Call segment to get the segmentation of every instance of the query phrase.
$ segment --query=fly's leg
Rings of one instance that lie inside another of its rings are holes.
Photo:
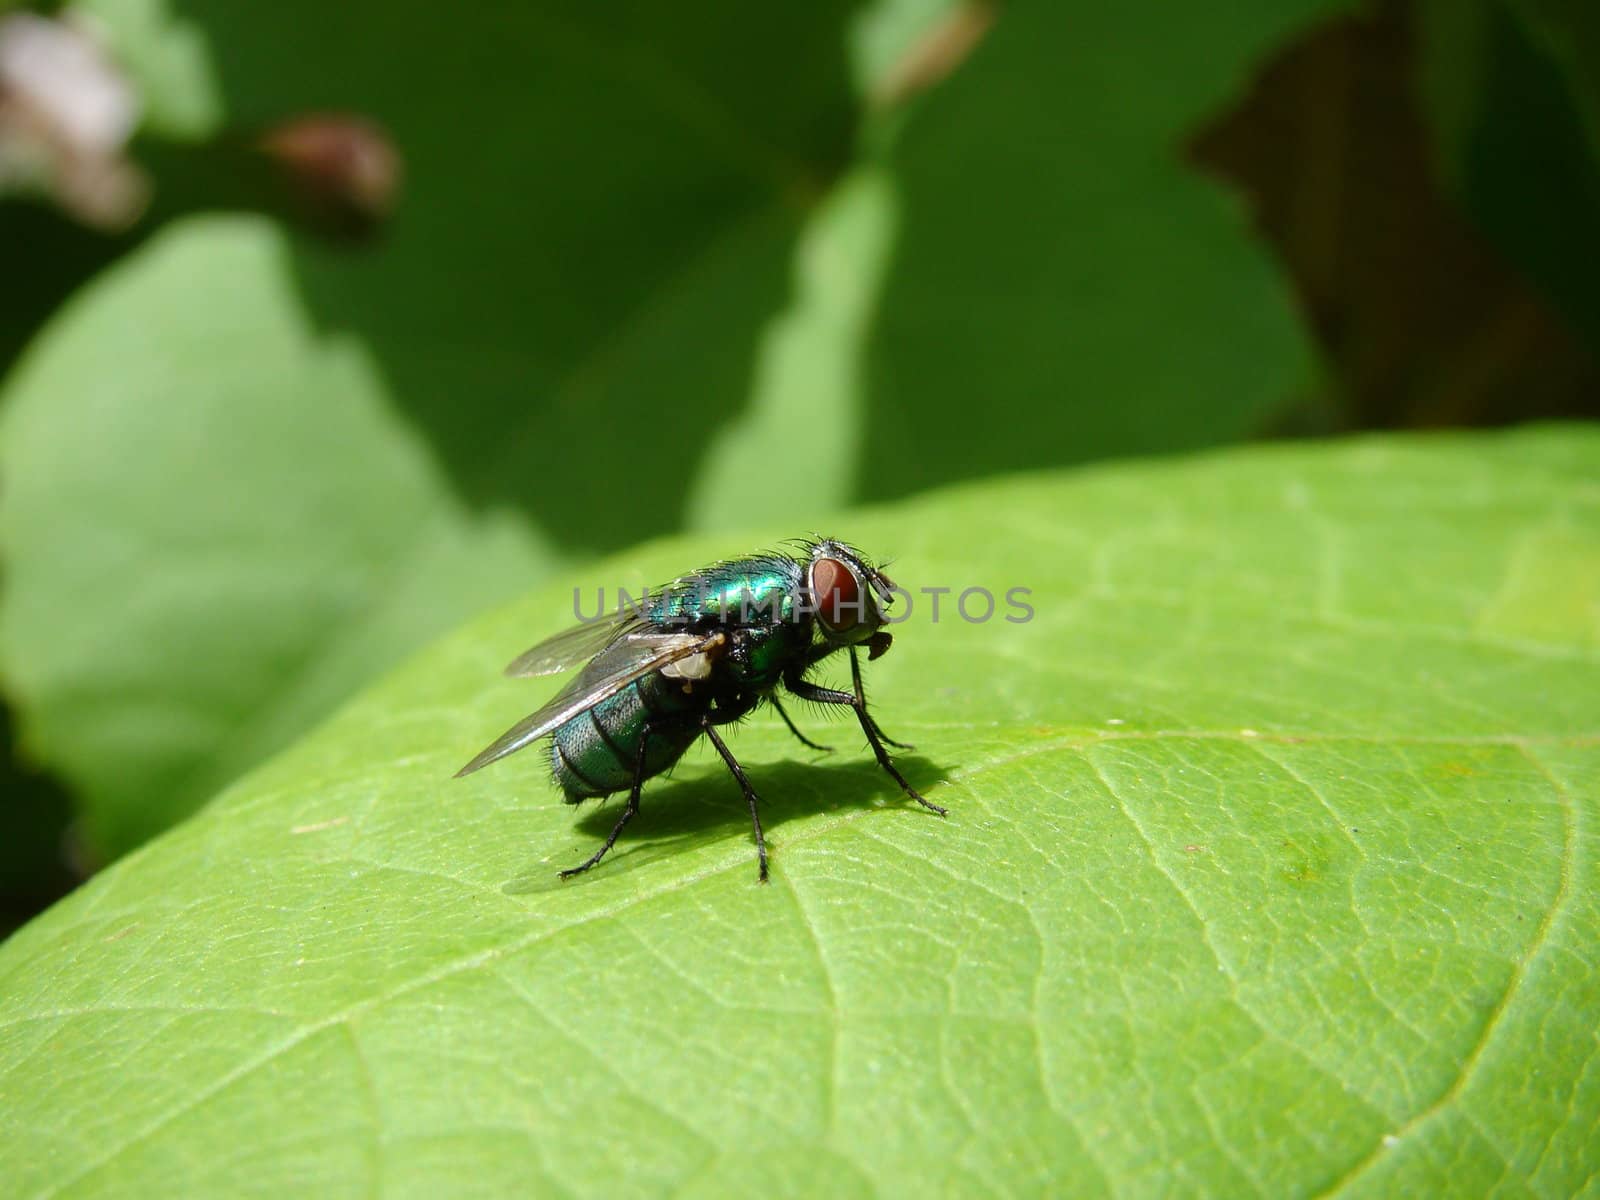
[[[623,829],[637,812],[645,775],[646,749],[650,732],[648,724],[641,731],[635,766],[634,777],[626,807],[602,847],[588,859],[577,867],[560,871],[559,878],[566,879],[584,873],[596,865],[614,845]]]
[[[758,852],[759,882],[766,883],[769,875],[767,850],[758,811],[758,797],[740,765],[715,729],[715,719],[709,715],[702,718],[702,727],[739,785],[748,803]]]
[[[899,785],[908,796],[925,808],[941,816],[947,816],[947,810],[928,801],[915,790],[894,765],[875,723],[867,712],[863,701],[858,695],[813,684],[797,677],[786,677],[784,683],[788,690],[801,698],[821,703],[849,706],[853,709],[874,752],[877,762]]]
[[[851,671],[857,711],[869,722],[883,742],[894,747],[908,750],[915,749],[914,745],[897,741],[886,734],[867,711],[860,665],[856,646],[850,646]]]
[[[774,694],[769,697],[770,702],[791,732],[801,743],[812,749],[831,754],[835,748],[814,742],[801,732],[796,726]]]

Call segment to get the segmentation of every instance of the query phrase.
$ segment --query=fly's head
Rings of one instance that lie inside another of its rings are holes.
[[[887,624],[886,609],[894,603],[894,583],[850,545],[825,538],[811,545],[805,580],[808,595],[805,610],[813,614],[822,642],[835,648],[865,644],[871,660],[888,650],[892,637],[883,627]]]

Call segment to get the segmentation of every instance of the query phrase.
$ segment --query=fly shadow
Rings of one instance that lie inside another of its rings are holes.
[[[697,847],[736,838],[749,846],[752,881],[756,870],[756,853],[748,810],[737,784],[713,757],[707,765],[716,767],[688,778],[648,781],[641,796],[639,812],[603,861],[590,871],[565,880],[556,877],[558,869],[578,864],[592,849],[583,839],[553,851],[549,862],[503,886],[504,894],[528,894],[581,886],[618,871],[629,871]],[[760,798],[760,817],[777,865],[782,863],[783,838],[775,832],[792,820],[817,814],[852,810],[905,808],[932,821],[940,819],[911,801],[870,757],[864,761],[740,763]],[[579,838],[601,842],[612,831],[626,796],[620,793],[594,804],[584,801],[573,827]],[[948,770],[920,753],[896,756],[895,764],[919,792],[946,779]]]

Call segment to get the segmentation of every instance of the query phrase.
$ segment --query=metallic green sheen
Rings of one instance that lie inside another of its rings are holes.
[[[551,739],[551,770],[570,803],[627,789],[632,782],[639,745],[647,718],[690,713],[698,706],[684,693],[680,682],[656,675],[646,676],[557,729]],[[699,726],[668,722],[659,724],[648,745],[646,773],[651,776],[670,769],[699,735]]]
[[[770,614],[775,621],[788,622],[793,620],[796,600],[803,576],[800,566],[791,559],[763,555],[720,563],[677,581],[653,600],[648,610],[654,619],[686,621],[725,613],[732,617],[743,611],[764,615]]]
[[[653,673],[560,726],[551,738],[551,770],[569,802],[626,790],[632,785],[639,746],[647,724],[651,727],[645,774],[648,778],[670,769],[702,732],[698,721],[718,689],[734,693],[762,693],[777,685],[785,668],[812,642],[811,623],[794,620],[804,569],[793,560],[768,554],[724,562],[683,578],[650,597],[642,608],[649,622],[700,632],[724,626],[740,630],[719,666],[717,681],[686,687],[683,680]],[[624,646],[614,652],[631,653]]]

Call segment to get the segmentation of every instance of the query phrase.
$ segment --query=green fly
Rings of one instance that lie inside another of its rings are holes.
[[[603,845],[582,864],[559,873],[566,879],[600,863],[638,810],[643,782],[671,769],[699,736],[708,737],[747,800],[757,848],[760,881],[768,879],[768,859],[756,791],[718,730],[768,703],[800,741],[813,749],[826,750],[800,733],[779,701],[779,688],[803,700],[852,708],[878,763],[914,802],[943,817],[947,811],[918,794],[895,766],[886,747],[912,748],[887,737],[866,708],[858,650],[874,661],[892,645],[885,612],[894,602],[894,584],[856,549],[835,539],[799,543],[798,554],[766,553],[725,561],[689,574],[604,618],[576,626],[533,647],[505,668],[512,677],[544,676],[586,664],[554,698],[499,737],[457,773],[462,777],[548,736],[551,770],[568,803],[628,791],[627,805]],[[807,681],[808,672],[841,649],[849,652],[853,691],[838,690]]]

